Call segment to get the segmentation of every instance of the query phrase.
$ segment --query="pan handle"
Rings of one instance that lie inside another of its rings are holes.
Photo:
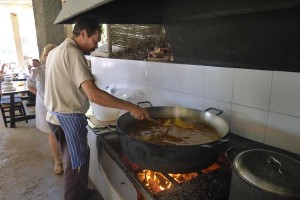
[[[225,151],[225,155],[230,161],[232,163],[237,155],[242,152],[248,149],[245,149],[247,148],[236,146],[234,146],[229,148]]]
[[[219,139],[221,140],[217,140],[219,141],[213,144],[212,144],[204,145],[206,144],[202,145],[201,146],[201,147],[205,147],[212,148],[220,145],[226,143],[230,141],[226,139]]]
[[[112,132],[119,135],[122,135],[122,133],[118,131],[116,130],[118,130],[116,125],[111,125],[107,124],[106,127]]]
[[[217,115],[217,116],[223,113],[223,110],[221,110],[216,108],[210,107],[212,108],[209,108],[205,110],[206,112],[210,110],[215,110],[219,112],[220,113],[214,114]]]
[[[143,107],[140,105],[144,104],[148,104],[151,105],[147,107],[153,107],[153,105],[148,101],[141,101],[143,102],[138,102],[137,104],[139,107]]]

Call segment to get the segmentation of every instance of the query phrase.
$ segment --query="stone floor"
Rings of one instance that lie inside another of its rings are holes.
[[[63,198],[63,175],[55,175],[53,172],[53,162],[49,147],[47,134],[43,133],[36,128],[35,127],[35,120],[30,120],[28,124],[24,122],[17,122],[16,127],[18,128],[6,128],[1,117],[0,124],[0,200],[62,200]],[[101,195],[97,192],[87,200],[102,200]]]

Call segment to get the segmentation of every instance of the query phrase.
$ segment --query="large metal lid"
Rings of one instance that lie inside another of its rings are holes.
[[[236,157],[233,164],[235,172],[242,178],[247,182],[253,186],[261,190],[275,194],[280,195],[295,197],[300,197],[300,162],[285,155],[275,152],[266,150],[258,149],[251,149],[253,150],[248,150],[241,153]]]

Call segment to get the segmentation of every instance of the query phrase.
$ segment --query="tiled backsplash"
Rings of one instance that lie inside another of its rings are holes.
[[[300,154],[300,73],[283,72],[275,71],[253,70],[234,68],[228,68],[205,66],[138,61],[91,57],[92,65],[92,72],[95,76],[96,84],[103,89],[108,85],[118,90],[130,92],[136,89],[142,90],[145,95],[145,99],[150,101],[155,106],[181,106],[203,110],[211,107],[215,107],[225,111],[221,116],[229,123],[231,132],[250,139],[288,150],[289,151]]]

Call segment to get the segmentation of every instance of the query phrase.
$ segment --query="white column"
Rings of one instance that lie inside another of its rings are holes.
[[[17,59],[16,64],[19,69],[23,70],[25,65],[23,51],[22,47],[22,43],[20,35],[19,26],[18,18],[17,14],[13,13],[11,13],[11,18],[13,31],[14,37],[15,46],[17,55]]]

